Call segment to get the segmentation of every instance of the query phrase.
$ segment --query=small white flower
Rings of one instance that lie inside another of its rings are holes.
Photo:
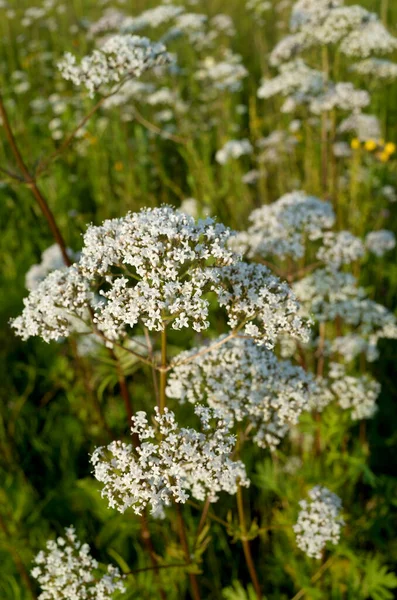
[[[343,520],[340,516],[342,505],[340,498],[325,487],[316,486],[308,492],[310,501],[303,500],[299,502],[301,509],[299,514],[297,523],[293,527],[296,537],[298,547],[310,557],[320,559],[322,555],[322,552],[328,541],[336,545],[340,539],[341,528],[344,524]]]

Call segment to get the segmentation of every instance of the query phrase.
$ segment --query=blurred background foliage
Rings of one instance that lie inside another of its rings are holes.
[[[127,425],[114,362],[101,355],[77,359],[73,343],[47,344],[38,339],[24,343],[11,332],[8,321],[20,313],[25,294],[25,272],[54,241],[28,187],[0,174],[0,401],[0,599],[24,600],[37,594],[28,576],[32,558],[49,538],[72,523],[100,561],[116,563],[122,571],[147,567],[148,560],[143,548],[140,522],[132,513],[122,516],[106,507],[90,474],[88,455],[96,445],[126,434]],[[256,92],[261,76],[270,73],[266,55],[287,30],[289,7],[277,12],[277,1],[261,23],[248,13],[242,0],[199,0],[191,10],[211,15],[230,14],[237,30],[230,44],[250,73],[240,93],[221,95],[206,110],[200,108],[200,86],[192,77],[197,66],[188,43],[176,42],[177,58],[187,74],[179,92],[191,103],[188,113],[168,130],[186,141],[182,144],[159,135],[135,120],[123,120],[120,108],[99,111],[85,128],[84,133],[38,180],[69,246],[78,251],[86,224],[165,202],[178,207],[185,198],[195,197],[202,212],[209,212],[232,227],[243,228],[252,209],[298,187],[319,195],[319,140],[297,137],[295,151],[282,153],[281,161],[270,166],[258,186],[244,184],[241,178],[250,167],[249,157],[224,168],[214,162],[214,155],[227,139],[245,137],[254,140],[277,129],[287,129],[289,117],[279,112],[279,100],[257,101]],[[383,385],[377,415],[367,426],[367,444],[360,443],[359,424],[354,429],[340,413],[327,412],[320,426],[325,453],[315,457],[308,446],[298,470],[287,476],[288,441],[273,460],[267,451],[254,452],[243,457],[255,473],[250,493],[251,512],[262,532],[253,542],[253,552],[267,600],[290,600],[302,587],[310,600],[394,599],[397,579],[392,572],[397,562],[397,418],[396,341],[383,342],[380,359],[372,366],[375,377]],[[37,4],[30,0],[0,2],[0,82],[12,124],[27,163],[31,169],[61,143],[52,132],[68,133],[94,103],[61,79],[55,64],[66,50],[83,56],[93,44],[87,39],[87,26],[101,16],[104,8],[118,4],[84,0],[55,3],[45,16],[23,23],[25,12]],[[339,547],[321,565],[303,556],[295,547],[292,529],[303,484],[320,482],[342,492],[348,522]],[[255,598],[243,561],[239,541],[230,544],[236,524],[230,516],[232,500],[225,497],[216,509],[230,525],[212,524],[210,545],[202,539],[201,585],[204,599],[249,600]],[[375,222],[397,231],[396,205],[386,203],[377,192],[382,186],[397,184],[396,158],[385,164],[364,155],[359,156],[362,169],[354,212],[347,192],[340,195],[342,225],[361,235]],[[381,261],[368,262],[360,276],[374,298],[394,309],[397,297],[397,266],[395,250]],[[373,94],[372,110],[380,117],[385,140],[397,142],[397,83],[380,87],[358,78]],[[154,547],[164,564],[181,558],[171,520],[150,522]],[[153,404],[146,381],[151,374],[129,362],[122,366],[138,408]],[[152,571],[132,576],[126,598],[152,599],[160,596]],[[187,598],[187,580],[177,570],[163,570],[161,580],[170,598]],[[397,2],[362,0],[361,4],[382,14],[390,29],[397,35]],[[0,166],[14,173],[16,169],[0,125]],[[118,7],[128,14],[137,14],[157,2],[128,0]],[[188,525],[196,522],[200,512],[192,505],[183,508]],[[137,109],[151,123],[155,122],[154,109],[142,103]],[[301,426],[309,435],[314,425],[309,420]],[[350,437],[347,447],[340,443],[347,430]],[[58,103],[66,102],[67,108],[57,115]],[[7,10],[15,11],[15,18],[6,17]]]

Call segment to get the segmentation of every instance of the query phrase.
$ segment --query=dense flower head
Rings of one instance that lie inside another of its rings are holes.
[[[79,66],[75,57],[70,53],[66,53],[63,60],[59,62],[58,67],[63,77],[78,86],[84,85],[91,96],[102,86],[121,82],[125,79],[139,77],[149,69],[169,63],[170,58],[163,44],[151,42],[148,38],[128,34],[124,35],[115,35],[108,38],[99,49],[94,50],[91,54],[83,57]]]
[[[361,75],[374,77],[375,79],[388,80],[395,80],[397,77],[397,63],[385,59],[371,58],[367,58],[352,65],[351,70]]]
[[[238,485],[249,486],[249,484],[242,461],[233,461],[231,457],[235,443],[235,437],[230,434],[230,424],[218,410],[197,406],[195,411],[201,421],[201,430],[179,427],[173,412],[167,409],[162,414],[156,409],[151,426],[145,412],[138,412],[133,419],[132,433],[136,433],[140,443],[135,447],[131,444],[115,441],[108,446],[97,448],[91,458],[96,479],[104,484],[101,495],[107,499],[110,507],[122,512],[131,507],[137,515],[141,513],[148,504],[152,513],[158,516],[163,514],[165,506],[169,506],[172,502],[185,503],[191,495],[200,501],[207,498],[212,502],[217,501],[220,491],[235,495]]]
[[[393,231],[381,229],[383,230],[373,231],[368,233],[365,239],[365,244],[368,250],[377,256],[381,257],[387,252],[395,248],[396,244],[396,240]]]
[[[312,377],[300,368],[287,361],[279,361],[271,351],[263,347],[259,347],[251,340],[237,338],[224,342],[226,335],[213,342],[215,348],[200,355],[206,348],[198,348],[182,353],[175,358],[174,365],[168,380],[167,395],[182,402],[187,401],[196,404],[205,399],[210,406],[217,409],[233,422],[243,422],[253,433],[253,439],[257,446],[275,448],[293,425],[296,424],[302,411],[308,408],[308,396],[311,389]]]
[[[118,569],[112,565],[108,565],[106,574],[101,575],[98,562],[91,556],[88,544],[82,544],[77,538],[74,527],[66,528],[64,537],[58,537],[55,541],[49,540],[46,545],[46,551],[39,552],[35,559],[35,566],[31,572],[32,577],[37,580],[42,590],[38,600],[86,600],[90,599],[97,600],[111,600],[115,591],[125,592],[125,588]]]
[[[60,270],[65,267],[64,259],[60,248],[58,244],[54,244],[44,250],[41,256],[41,262],[37,264],[32,265],[25,275],[25,287],[29,290],[36,289],[40,282],[44,280],[49,273],[56,270]],[[66,250],[70,260],[77,259],[77,257],[70,248]]]
[[[346,55],[352,57],[367,58],[376,53],[381,54],[392,53],[397,47],[397,38],[391,35],[387,30],[382,23],[376,20],[371,20],[361,27],[354,30],[344,39],[340,46],[340,51]]]
[[[221,60],[215,60],[213,56],[209,56],[200,62],[197,70],[194,76],[196,80],[201,82],[203,86],[208,87],[220,92],[225,91],[233,93],[241,89],[243,79],[247,77],[248,72],[242,63],[242,57],[235,53],[230,52],[225,52]]]
[[[378,338],[396,338],[396,317],[386,307],[371,300],[367,296],[364,288],[358,286],[355,278],[351,273],[339,272],[335,269],[318,269],[292,286],[303,308],[319,322],[332,321],[338,317],[347,325],[357,328],[356,333],[365,336],[374,336]]]
[[[77,267],[73,266],[67,269],[53,271],[31,291],[28,297],[24,299],[24,309],[22,314],[12,321],[12,326],[20,337],[25,340],[33,336],[40,336],[47,342],[68,336],[79,327],[85,329],[83,321],[87,318],[87,307],[93,304],[94,299],[89,287],[89,282],[82,277]]]
[[[315,114],[319,114],[326,111],[330,111],[337,109],[347,111],[355,111],[363,109],[370,104],[370,94],[365,90],[355,89],[352,83],[348,82],[340,82],[333,85],[329,85],[327,90],[322,94],[312,100],[310,106],[310,110]]]
[[[301,509],[299,513],[297,522],[293,528],[296,534],[296,539],[298,547],[306,554],[310,557],[320,559],[328,541],[335,545],[338,543],[342,527],[344,522],[340,515],[342,504],[340,498],[326,488],[321,486],[316,486],[308,492],[309,500],[301,500],[299,503]]]
[[[276,255],[281,258],[290,257],[297,258],[304,256],[305,248],[305,237],[312,241],[322,237],[323,231],[329,229],[334,224],[335,218],[334,212],[331,204],[301,191],[296,191],[285,195],[273,203],[254,210],[248,218],[252,224],[247,231],[239,234],[231,241],[232,246],[242,252],[247,253],[248,257]]]
[[[344,0],[297,0],[292,9],[290,24],[291,30],[297,30],[305,26],[316,26],[323,20],[328,17],[331,11],[344,5]]]
[[[173,329],[192,328],[198,332],[209,328],[210,295],[215,295],[220,306],[225,308],[232,328],[242,327],[260,343],[272,345],[279,331],[289,330],[292,335],[305,337],[307,327],[297,315],[299,307],[290,289],[263,267],[246,265],[228,246],[232,231],[210,218],[196,222],[191,216],[166,206],[155,209],[145,209],[118,219],[107,220],[100,226],[89,226],[84,236],[84,244],[78,263],[67,269],[51,273],[24,301],[25,307],[22,315],[13,321],[13,326],[23,339],[37,335],[48,341],[64,337],[75,331],[96,330],[110,345],[126,336],[135,325],[143,324],[150,330],[160,331],[169,324]]]
[[[314,19],[317,21],[314,26],[313,20],[301,25],[299,29],[299,34],[303,40],[305,48],[321,45],[333,45],[341,43],[346,37],[364,25],[371,21],[376,20],[376,15],[372,14],[362,7],[357,5],[351,6],[337,6],[323,12],[317,12]]]
[[[324,76],[321,72],[306,65],[302,59],[295,59],[281,65],[279,73],[273,79],[264,79],[257,93],[259,98],[267,99],[276,95],[280,94],[284,96],[294,95],[298,98],[300,102],[311,99],[323,91],[324,87]]]
[[[337,129],[341,133],[350,132],[354,131],[357,135],[360,141],[375,140],[380,139],[381,135],[381,129],[379,120],[377,116],[359,112],[355,112],[342,121]]]
[[[236,159],[240,158],[242,156],[251,154],[253,150],[252,146],[248,139],[241,140],[229,140],[221,149],[217,151],[216,156],[216,161],[221,164],[226,164],[231,158]]]
[[[365,253],[365,248],[361,239],[355,236],[350,231],[342,231],[336,232],[330,231],[324,233],[322,240],[322,244],[317,253],[317,258],[331,268],[338,269],[343,265],[352,263],[363,257]]]
[[[338,363],[331,362],[329,366],[329,372],[328,377],[317,377],[315,390],[310,400],[311,407],[320,412],[331,402],[337,402],[342,409],[350,411],[352,420],[369,419],[373,417],[377,410],[376,402],[381,390],[380,384],[366,375],[358,377],[347,374],[345,365]]]
[[[264,345],[269,348],[274,347],[275,342],[280,334],[287,332],[293,337],[304,341],[308,339],[310,323],[298,316],[299,306],[289,286],[273,275],[265,266],[258,264],[249,264],[241,262],[222,270],[222,279],[216,289],[219,305],[225,307],[228,317],[228,326],[234,330],[243,330],[245,334],[253,338],[258,345]]]

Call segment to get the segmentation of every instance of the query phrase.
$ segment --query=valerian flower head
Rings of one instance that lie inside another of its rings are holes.
[[[351,65],[351,70],[362,75],[381,80],[393,80],[397,79],[397,63],[384,59],[368,58]]]
[[[322,240],[322,244],[317,253],[317,258],[331,268],[338,269],[343,265],[350,264],[362,258],[365,254],[365,248],[362,240],[348,231],[333,232],[329,231],[324,233]]]
[[[106,574],[102,574],[97,561],[91,556],[88,544],[82,544],[77,538],[74,527],[66,528],[64,537],[58,537],[56,541],[49,540],[46,545],[46,551],[39,552],[34,561],[36,566],[31,571],[32,577],[37,580],[43,592],[39,595],[39,600],[94,600],[111,600],[115,591],[126,592],[118,569],[112,565],[108,565]]]
[[[85,85],[91,97],[102,86],[121,82],[126,79],[139,77],[146,71],[158,66],[164,65],[170,62],[170,58],[163,44],[151,42],[148,38],[125,34],[127,35],[115,35],[107,39],[101,47],[82,59],[80,65],[77,64],[76,57],[70,53],[66,53],[64,59],[58,63],[58,68],[65,79],[70,80],[77,86]]]
[[[333,321],[338,316],[345,324],[356,328],[356,333],[366,336],[375,335],[378,339],[384,337],[396,338],[396,317],[385,307],[367,298],[364,288],[358,287],[355,277],[349,273],[339,272],[334,269],[324,268],[326,269],[318,269],[292,286],[303,308],[319,322]]]
[[[376,402],[381,390],[380,384],[366,375],[358,377],[352,376],[347,374],[345,365],[338,363],[331,362],[329,366],[329,372],[327,377],[318,377],[314,389],[310,402],[312,408],[320,412],[332,402],[337,402],[342,409],[350,411],[351,419],[356,420],[369,419],[373,417],[377,410]]]
[[[299,306],[289,286],[273,275],[265,266],[258,264],[249,264],[241,262],[226,268],[221,271],[222,278],[215,288],[219,304],[225,307],[228,317],[228,324],[231,329],[235,330],[244,328],[244,332],[255,340],[258,345],[264,345],[269,348],[274,347],[275,342],[279,335],[287,332],[293,337],[306,341],[309,334],[309,322],[298,316]]]
[[[252,224],[246,232],[239,233],[231,242],[232,247],[241,252],[246,253],[248,257],[276,255],[281,258],[289,256],[293,258],[301,258],[305,251],[305,239],[314,240],[322,237],[323,231],[329,229],[334,224],[335,216],[331,204],[301,191],[296,191],[285,195],[275,202],[269,205],[265,205],[251,213],[249,219]]]
[[[382,257],[385,253],[395,248],[396,244],[395,236],[393,232],[389,230],[385,230],[381,230],[375,231],[368,233],[365,239],[365,244],[367,249],[378,257]]]
[[[292,95],[299,97],[300,102],[310,100],[324,90],[324,76],[321,72],[306,65],[302,59],[295,59],[281,65],[280,70],[278,75],[271,79],[264,79],[257,93],[258,97],[265,99],[272,97],[279,94],[286,96]]]
[[[162,415],[156,408],[153,418],[153,425],[149,425],[146,412],[138,412],[133,419],[132,432],[137,434],[140,444],[136,446],[115,440],[106,448],[102,447],[95,450],[91,458],[96,479],[104,484],[101,495],[107,499],[110,506],[122,512],[131,507],[137,515],[141,513],[148,504],[153,514],[161,517],[165,506],[169,506],[172,502],[185,503],[191,495],[200,501],[207,498],[212,502],[216,502],[221,491],[235,495],[238,485],[249,486],[244,466],[241,461],[233,461],[231,457],[236,439],[230,433],[230,423],[216,410],[197,406],[195,411],[201,422],[201,431],[179,426],[172,411],[166,409]]]
[[[67,269],[53,271],[31,291],[28,297],[24,299],[24,309],[21,315],[12,321],[12,326],[20,337],[25,340],[33,336],[38,336],[47,342],[68,336],[79,327],[78,319],[84,320],[87,316],[87,307],[93,304],[94,298],[89,286],[89,282],[83,277],[75,265]]]
[[[84,245],[78,262],[68,269],[51,273],[25,301],[25,308],[21,316],[14,320],[13,326],[24,339],[37,335],[48,341],[69,335],[79,327],[79,331],[96,330],[109,345],[126,337],[134,326],[142,324],[152,331],[161,331],[167,324],[174,329],[191,328],[199,332],[208,328],[211,293],[228,313],[230,326],[243,328],[260,343],[273,344],[278,331],[288,331],[293,335],[306,337],[306,326],[297,315],[298,306],[290,289],[263,267],[246,265],[228,246],[232,231],[210,218],[197,222],[190,216],[167,206],[155,209],[145,209],[122,218],[105,221],[102,226],[90,226],[84,237]]]
[[[237,159],[244,155],[248,155],[252,153],[253,148],[251,144],[247,138],[242,140],[231,140],[226,143],[221,149],[217,151],[216,156],[216,161],[220,164],[225,164],[232,158]]]
[[[397,38],[391,35],[387,30],[382,23],[377,20],[371,20],[360,27],[353,30],[343,41],[340,46],[340,51],[347,56],[361,58],[367,58],[374,54],[385,54],[393,52],[397,47]]]
[[[322,553],[328,541],[336,545],[340,539],[341,528],[344,524],[344,520],[340,516],[342,505],[340,498],[326,488],[321,486],[316,486],[308,492],[310,500],[303,500],[299,502],[301,509],[299,513],[297,522],[293,528],[296,535],[297,545],[304,553],[313,558],[321,559]]]
[[[65,267],[65,265],[61,250],[58,244],[54,244],[43,251],[40,263],[32,265],[26,274],[25,279],[25,287],[29,290],[36,289],[40,282],[44,280],[49,273],[56,270],[60,270]],[[67,254],[71,260],[77,259],[77,255],[75,255],[71,249],[67,249]]]
[[[213,342],[215,348],[200,355],[206,348],[198,348],[182,353],[175,358],[174,365],[168,380],[167,395],[185,402],[198,403],[205,399],[210,406],[217,409],[233,422],[244,422],[244,426],[253,431],[253,440],[261,447],[276,447],[289,430],[292,425],[296,424],[302,411],[308,408],[308,398],[311,392],[312,377],[300,368],[287,361],[279,361],[273,353],[264,347],[259,347],[251,340],[236,338],[223,343],[226,335]]]

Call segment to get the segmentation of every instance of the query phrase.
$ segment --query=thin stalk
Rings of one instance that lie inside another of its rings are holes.
[[[141,535],[143,542],[150,557],[153,569],[157,582],[161,599],[162,600],[166,600],[167,597],[165,591],[162,587],[159,572],[159,566],[157,560],[148,525],[146,515],[142,513],[141,520]]]
[[[188,142],[188,140],[172,134],[168,132],[163,130],[154,124],[150,122],[138,112],[134,106],[134,114],[136,121],[142,125],[147,129],[153,133],[163,138],[168,139],[177,143],[186,145]]]
[[[330,567],[335,560],[335,557],[331,557],[331,558],[327,560],[313,576],[311,579],[311,582],[314,583],[320,579],[325,571]],[[306,590],[302,589],[290,600],[299,600],[306,594]]]
[[[56,223],[55,219],[49,206],[43,195],[38,187],[34,178],[31,174],[25,163],[14,136],[1,94],[0,95],[0,115],[2,119],[3,125],[7,140],[24,181],[31,190],[40,208],[48,223],[52,233],[56,241],[60,248],[64,262],[67,266],[71,266],[71,261],[67,253],[66,245],[63,237]]]
[[[147,567],[135,569],[125,574],[127,576],[150,571],[157,569],[158,570],[162,569],[179,568],[184,568],[188,566],[186,563],[174,563],[176,564],[156,565],[156,567]]]
[[[261,600],[262,596],[259,582],[254,563],[251,552],[249,541],[247,538],[247,529],[244,508],[242,489],[241,486],[238,486],[237,495],[237,503],[239,522],[242,535],[241,539],[245,558],[248,569],[255,591],[258,600]]]
[[[179,504],[175,503],[175,507],[177,516],[178,531],[181,544],[186,560],[187,564],[190,565],[192,561],[189,549],[185,526],[181,510]],[[200,594],[197,579],[194,573],[189,573],[189,577],[193,599],[196,600],[200,600]]]
[[[144,327],[144,332],[148,351],[148,355],[152,363],[151,368],[152,376],[153,380],[153,384],[157,405],[159,408],[160,406],[159,387],[157,378],[155,360],[154,361],[153,347],[149,332],[147,328],[148,327]]]
[[[166,404],[166,393],[167,373],[167,335],[166,324],[163,322],[163,328],[161,332],[161,360],[160,375],[159,398],[160,407],[159,408],[161,414],[164,412]],[[192,563],[188,544],[185,526],[182,513],[179,504],[175,502],[174,504],[177,516],[178,530],[180,541],[186,560],[189,565]],[[193,599],[196,600],[200,600],[200,594],[197,579],[194,573],[189,573],[189,577]]]
[[[321,114],[321,180],[324,197],[326,197],[328,193],[328,114],[326,111]],[[326,86],[329,79],[329,61],[328,48],[324,45],[322,48],[322,70],[325,84]]]

